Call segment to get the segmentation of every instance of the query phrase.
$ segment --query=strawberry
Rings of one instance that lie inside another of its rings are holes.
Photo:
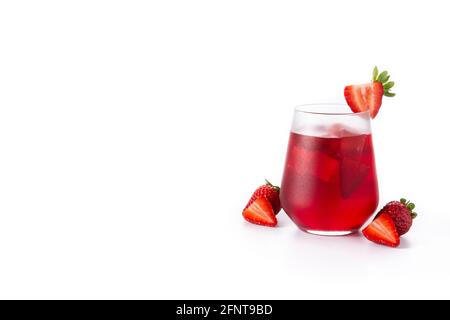
[[[380,244],[393,247],[397,247],[400,242],[399,236],[396,230],[394,222],[390,216],[386,214],[380,214],[378,217],[362,231],[363,235],[369,240],[374,242]]]
[[[281,209],[281,206],[279,196],[280,188],[277,186],[272,185],[268,180],[265,180],[266,184],[261,186],[258,188],[256,190],[251,197],[247,204],[245,208],[246,209],[258,198],[263,197],[267,199],[271,204],[275,215],[278,214]]]
[[[273,210],[270,202],[264,197],[259,197],[252,202],[247,208],[243,210],[243,217],[248,221],[255,224],[273,227],[277,225],[277,220]]]
[[[413,220],[417,215],[417,213],[412,211],[415,207],[414,203],[412,203],[403,198],[399,201],[392,201],[386,204],[380,211],[378,215],[382,214],[386,214],[390,216],[394,222],[397,231],[400,236],[408,232],[412,224]]]
[[[386,70],[378,74],[378,69],[376,66],[373,71],[373,80],[371,83],[356,85],[350,85],[345,87],[344,92],[345,99],[352,110],[355,113],[369,110],[371,118],[375,118],[379,110],[382,103],[382,99],[383,95],[389,97],[395,96],[395,94],[389,91],[394,85],[394,81],[388,81],[390,76]]]
[[[373,83],[364,84],[360,85],[352,85],[345,87],[344,92],[345,98],[352,111],[356,113],[365,111],[370,110],[370,114],[373,119],[378,112],[382,102],[383,89],[382,84],[378,82]]]

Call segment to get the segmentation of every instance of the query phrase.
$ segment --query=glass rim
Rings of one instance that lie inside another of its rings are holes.
[[[345,112],[325,112],[311,111],[312,108],[319,106],[337,106],[342,107],[346,106],[350,108],[347,104],[343,103],[325,102],[323,103],[310,103],[302,104],[295,106],[294,111],[306,114],[320,115],[343,116],[357,116],[362,115],[369,114],[370,110],[355,112],[345,110]]]

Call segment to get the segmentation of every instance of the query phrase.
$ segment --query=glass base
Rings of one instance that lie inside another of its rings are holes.
[[[348,235],[357,232],[357,230],[341,231],[327,231],[313,230],[303,229],[302,227],[302,230],[308,233],[316,235],[327,236],[339,236]]]

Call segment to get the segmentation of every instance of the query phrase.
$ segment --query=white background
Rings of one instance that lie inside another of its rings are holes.
[[[207,1],[2,1],[0,5],[0,298],[395,298],[449,298],[450,240],[448,145],[450,50],[447,33],[450,28],[448,1]],[[333,238],[312,236],[299,231],[282,212],[279,217],[279,228],[271,229],[247,224],[240,213],[254,189],[267,178],[280,183],[293,107],[297,104],[320,101],[341,101],[345,84],[368,82],[374,64],[390,71],[397,97],[385,100],[373,127],[382,203],[405,196],[415,201],[419,216],[397,250],[373,244],[360,236]]]

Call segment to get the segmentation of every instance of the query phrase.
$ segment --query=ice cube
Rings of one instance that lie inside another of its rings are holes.
[[[341,124],[333,124],[328,131],[327,136],[327,137],[334,138],[340,138],[359,135],[362,134],[359,132],[354,128]]]
[[[350,158],[342,158],[340,164],[340,180],[341,194],[343,198],[347,198],[353,194],[360,186],[368,174],[371,167],[360,161]]]
[[[371,151],[371,140],[369,135],[357,135],[359,136],[345,137],[341,138],[340,141],[339,156],[345,158],[351,158],[355,160],[359,160]]]
[[[315,176],[320,179],[324,181],[330,181],[337,177],[339,173],[339,161],[324,152],[315,150],[307,150],[309,149],[295,147],[292,151],[293,153],[292,162],[294,163],[289,163],[288,166],[292,166],[298,175],[309,174]]]

